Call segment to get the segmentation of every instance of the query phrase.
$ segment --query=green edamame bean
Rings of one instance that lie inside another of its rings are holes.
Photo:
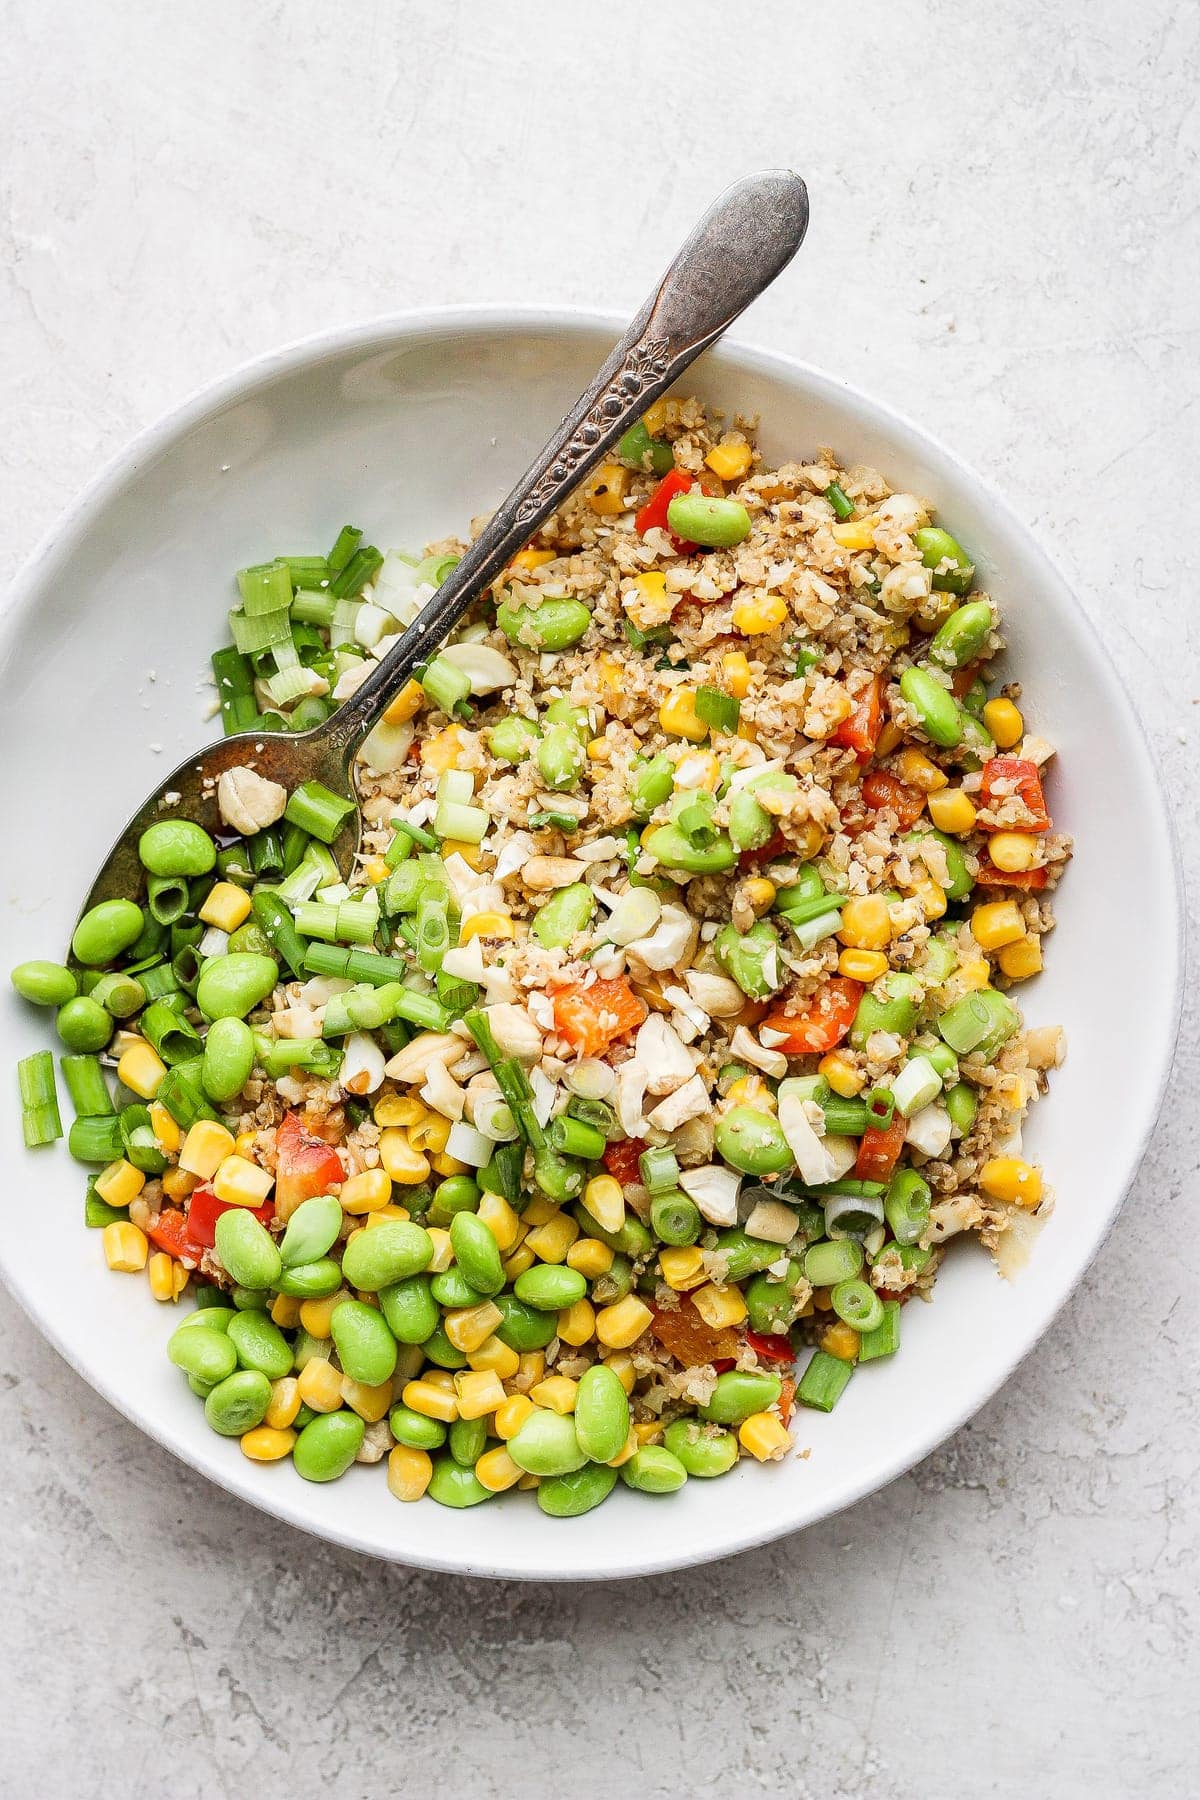
[[[365,1433],[365,1422],[356,1414],[347,1409],[315,1416],[300,1432],[293,1449],[293,1462],[298,1474],[309,1482],[322,1483],[337,1479],[351,1466],[362,1444]]]
[[[249,953],[265,955],[271,955],[273,948],[271,941],[256,920],[249,920],[230,935],[227,948],[230,953]]]
[[[531,923],[531,931],[544,948],[567,947],[577,934],[585,930],[595,916],[596,902],[592,889],[581,881],[560,889],[538,909]]]
[[[422,1273],[397,1282],[380,1290],[377,1297],[389,1328],[398,1342],[411,1345],[421,1345],[439,1325],[439,1305],[431,1290],[430,1278]]]
[[[490,750],[496,759],[514,765],[528,758],[539,736],[539,729],[536,723],[518,715],[510,715],[491,728],[486,734]]]
[[[514,1286],[515,1297],[538,1310],[557,1313],[569,1307],[586,1296],[587,1284],[583,1274],[564,1265],[536,1264],[518,1276]]]
[[[981,723],[983,709],[988,699],[987,687],[982,678],[976,678],[960,701],[963,710],[979,723]]]
[[[176,1331],[194,1328],[212,1329],[221,1332],[226,1331],[229,1324],[237,1315],[234,1309],[222,1305],[198,1307],[179,1322]]]
[[[435,1459],[431,1480],[426,1490],[427,1496],[442,1505],[457,1509],[471,1507],[493,1498],[492,1492],[479,1482],[472,1469],[462,1467],[450,1457]]]
[[[227,1334],[236,1351],[239,1364],[244,1368],[258,1370],[273,1381],[282,1379],[292,1368],[292,1348],[277,1325],[263,1312],[245,1311],[236,1314],[228,1325]]]
[[[359,1300],[350,1299],[333,1308],[330,1325],[331,1335],[343,1369],[350,1378],[369,1386],[377,1386],[390,1379],[396,1366],[397,1344],[381,1312]]]
[[[654,1249],[654,1240],[648,1228],[633,1213],[628,1213],[622,1227],[616,1232],[606,1232],[581,1201],[574,1208],[575,1216],[586,1236],[597,1238],[616,1254],[635,1259],[646,1259]]]
[[[57,1013],[56,1026],[61,1041],[70,1051],[92,1053],[102,1050],[111,1039],[115,1026],[112,1016],[90,997],[79,995],[64,1003]]]
[[[765,1372],[730,1370],[718,1375],[710,1400],[699,1410],[703,1420],[736,1427],[753,1414],[765,1410],[778,1401],[783,1390],[780,1376]]]
[[[592,1300],[599,1305],[609,1305],[623,1298],[631,1291],[633,1284],[632,1265],[628,1257],[615,1253],[613,1262],[607,1271],[593,1280],[591,1294]]]
[[[183,820],[163,820],[150,825],[139,838],[138,855],[143,867],[152,875],[162,877],[194,877],[208,873],[215,865],[217,854],[216,846],[209,834],[194,822]]]
[[[710,844],[702,846],[693,845],[676,825],[666,824],[656,828],[647,840],[646,849],[664,869],[686,875],[698,875],[723,872],[732,867],[736,859],[736,853],[729,837],[725,832],[718,831]]]
[[[235,1285],[231,1292],[233,1303],[238,1312],[252,1311],[262,1313],[268,1309],[268,1296],[266,1292],[240,1285]]]
[[[214,1021],[228,1017],[242,1018],[269,996],[279,977],[279,967],[274,958],[246,953],[236,953],[213,958],[203,965],[196,987],[196,1003],[207,1019]]]
[[[614,1371],[602,1363],[596,1363],[585,1370],[579,1381],[574,1414],[575,1430],[580,1449],[596,1463],[607,1463],[620,1452],[629,1435],[630,1414],[628,1400],[621,1383]]]
[[[561,652],[574,646],[585,634],[591,623],[591,612],[581,601],[562,597],[548,597],[534,607],[502,605],[497,609],[496,622],[509,641],[538,651]]]
[[[739,790],[731,799],[729,811],[729,836],[736,850],[740,852],[760,848],[768,843],[777,828],[775,818],[761,803],[756,796],[764,790],[791,792],[798,787],[797,779],[784,771],[772,771],[757,778]]]
[[[630,788],[630,804],[635,817],[646,818],[670,797],[674,784],[674,764],[665,752],[635,764],[631,773]]]
[[[301,1202],[289,1218],[279,1248],[282,1264],[286,1268],[309,1264],[325,1257],[337,1240],[341,1230],[343,1217],[340,1201],[332,1195],[313,1196]]]
[[[323,1257],[308,1263],[283,1268],[276,1286],[281,1294],[303,1300],[324,1298],[336,1292],[342,1284],[342,1271],[340,1265],[331,1258]]]
[[[740,1227],[733,1227],[719,1234],[717,1246],[725,1262],[728,1282],[739,1283],[754,1273],[764,1270],[780,1258],[781,1246],[766,1240],[749,1237]]]
[[[399,1402],[389,1412],[389,1428],[396,1441],[409,1447],[433,1450],[441,1447],[446,1442],[447,1428],[443,1423],[415,1412]]]
[[[620,1478],[631,1488],[651,1494],[667,1494],[677,1491],[688,1479],[687,1470],[678,1457],[664,1447],[646,1444],[619,1469]]]
[[[743,1173],[760,1176],[780,1173],[793,1165],[794,1157],[783,1131],[774,1117],[753,1107],[739,1105],[718,1119],[715,1130],[715,1148],[729,1166]]]
[[[242,1091],[252,1072],[255,1056],[253,1032],[241,1017],[227,1016],[213,1020],[204,1042],[201,1070],[201,1084],[207,1097],[219,1105],[231,1101]]]
[[[195,1376],[190,1375],[186,1378],[190,1390],[202,1400],[206,1399],[208,1395],[216,1384],[207,1382]]]
[[[237,1352],[226,1331],[204,1327],[179,1327],[167,1342],[167,1354],[170,1361],[190,1376],[213,1386],[231,1374],[237,1366]]]
[[[542,1480],[537,1489],[537,1503],[544,1514],[559,1518],[577,1517],[595,1508],[608,1497],[616,1483],[618,1471],[600,1464],[591,1463],[576,1471]]]
[[[277,1287],[282,1270],[280,1253],[272,1237],[250,1210],[240,1206],[221,1213],[215,1225],[215,1248],[223,1267],[238,1285],[256,1291]]]
[[[868,990],[861,998],[851,1027],[850,1041],[853,1048],[863,1050],[872,1034],[878,1030],[907,1039],[916,1026],[922,991],[920,981],[904,972],[894,972],[881,979],[877,986],[880,991]]]
[[[454,1371],[465,1368],[467,1364],[467,1355],[450,1341],[443,1326],[438,1325],[421,1347],[427,1360],[444,1369]]]
[[[448,1226],[454,1214],[460,1211],[476,1211],[481,1195],[481,1188],[469,1175],[457,1175],[446,1178],[437,1184],[428,1208],[428,1223],[444,1228]]]
[[[296,1332],[293,1342],[293,1368],[296,1373],[302,1372],[308,1362],[317,1357],[327,1359],[331,1346],[329,1338],[319,1339],[301,1327]]]
[[[771,924],[765,919],[757,921],[746,933],[740,933],[732,923],[725,925],[713,941],[713,950],[722,969],[750,998],[764,998],[776,992],[782,985],[785,973],[779,953],[779,938]]]
[[[662,476],[670,472],[674,465],[674,455],[670,444],[663,440],[652,438],[643,420],[639,420],[627,430],[618,443],[617,454],[621,459],[639,470]]]
[[[965,854],[960,844],[947,834],[934,830],[905,833],[901,842],[917,843],[924,838],[931,838],[941,845],[945,853],[947,874],[950,878],[950,886],[944,890],[949,900],[963,899],[971,892],[973,881],[968,869]]]
[[[957,669],[970,663],[978,657],[995,623],[995,618],[989,601],[978,600],[958,608],[947,618],[931,640],[929,647],[929,660],[947,669]]]
[[[593,735],[591,714],[589,708],[574,705],[564,697],[553,700],[545,709],[544,720],[547,725],[563,724],[571,728],[579,739],[585,745]]]
[[[540,776],[547,786],[556,791],[570,792],[577,785],[586,762],[586,750],[570,727],[555,725],[549,727],[535,748],[534,757]]]
[[[968,1135],[973,1125],[978,1107],[977,1097],[974,1090],[966,1083],[960,1082],[950,1088],[945,1097],[945,1104],[952,1123],[964,1136]]]
[[[766,1335],[776,1335],[786,1331],[796,1316],[795,1288],[802,1275],[802,1268],[798,1262],[793,1261],[788,1264],[788,1276],[782,1280],[776,1280],[761,1272],[754,1276],[743,1291],[750,1327],[755,1332]]]
[[[103,901],[90,909],[77,924],[72,939],[72,951],[78,961],[88,966],[98,966],[112,962],[135,942],[144,928],[145,918],[142,909],[132,901],[120,898]]]
[[[429,1284],[431,1293],[438,1306],[454,1310],[473,1307],[483,1302],[488,1296],[471,1286],[459,1268],[454,1267],[433,1276]]]
[[[707,547],[730,547],[742,541],[751,531],[751,518],[745,507],[736,500],[705,495],[696,487],[688,491],[674,495],[668,504],[667,521],[670,530],[677,536]]]
[[[75,975],[63,965],[45,960],[32,960],[19,965],[11,971],[10,979],[16,991],[33,1004],[60,1007],[73,999],[79,990]]]
[[[679,1460],[688,1475],[704,1479],[715,1478],[727,1472],[738,1459],[738,1443],[732,1432],[712,1426],[701,1425],[692,1420],[678,1419],[668,1426],[663,1435],[664,1447]]]
[[[545,1348],[557,1333],[557,1319],[554,1311],[537,1309],[517,1298],[515,1294],[501,1293],[495,1297],[494,1303],[502,1313],[502,1321],[496,1328],[495,1335],[506,1345],[520,1354]]]
[[[447,1437],[450,1457],[461,1466],[472,1469],[486,1448],[487,1440],[487,1426],[484,1418],[470,1419],[459,1418],[449,1425]]]
[[[536,1407],[507,1444],[508,1451],[514,1462],[526,1472],[540,1476],[555,1476],[570,1473],[582,1467],[588,1459],[579,1443],[573,1418]]]
[[[471,1287],[486,1296],[494,1295],[504,1287],[505,1281],[497,1241],[489,1228],[474,1212],[455,1213],[449,1228],[451,1243],[459,1269]]]
[[[935,571],[932,584],[935,590],[964,595],[969,591],[974,577],[974,566],[960,544],[948,532],[936,527],[920,527],[913,532],[914,543],[921,552],[924,566]],[[939,570],[939,565],[946,562],[951,564],[951,568]]]
[[[205,1400],[205,1416],[210,1427],[222,1436],[240,1437],[262,1422],[271,1400],[271,1383],[265,1374],[255,1369],[245,1369],[230,1375],[214,1387]]]
[[[958,745],[964,733],[960,709],[952,694],[928,671],[914,665],[903,671],[899,684],[902,696],[916,714],[921,727],[932,742],[947,749]]]
[[[424,1228],[410,1221],[393,1221],[362,1232],[347,1242],[342,1259],[342,1267],[346,1282],[362,1292],[374,1292],[424,1270],[433,1258],[433,1243]]]

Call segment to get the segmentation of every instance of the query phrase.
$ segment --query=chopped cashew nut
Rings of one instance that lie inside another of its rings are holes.
[[[283,786],[259,775],[251,768],[240,765],[224,772],[217,782],[217,802],[221,817],[229,828],[244,836],[252,835],[272,825],[282,817],[287,803],[287,791]]]

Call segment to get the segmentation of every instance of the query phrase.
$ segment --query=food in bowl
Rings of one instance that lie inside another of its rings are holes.
[[[964,551],[917,498],[831,456],[767,470],[743,422],[724,432],[694,399],[656,405],[386,711],[359,758],[364,852],[348,885],[330,855],[348,804],[310,783],[289,794],[245,767],[221,777],[221,837],[167,813],[143,835],[144,892],[100,904],[76,927],[72,965],[22,964],[13,980],[28,999],[57,1007],[76,1156],[98,1165],[85,1205],[112,1269],[148,1272],[158,1299],[198,1301],[167,1347],[217,1431],[317,1482],[386,1456],[392,1492],[462,1508],[524,1485],[552,1517],[587,1512],[621,1482],[650,1494],[789,1454],[794,1407],[830,1412],[859,1366],[896,1352],[904,1303],[929,1296],[947,1239],[974,1232],[1001,1258],[1049,1207],[1040,1171],[1021,1156],[1020,1123],[1063,1053],[1060,1031],[1023,1026],[1011,989],[1037,971],[1069,842],[1052,831],[1042,780],[1052,747],[1025,730],[1018,687],[989,688],[1000,625]],[[284,557],[241,571],[232,645],[213,658],[226,729],[302,728],[324,716],[429,597],[458,546],[383,556],[347,527],[328,556]],[[61,1136],[51,1053],[21,1064],[28,1143]]]

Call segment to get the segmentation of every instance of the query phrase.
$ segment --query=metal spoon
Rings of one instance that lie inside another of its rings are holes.
[[[214,833],[221,829],[215,787],[222,772],[244,765],[290,790],[312,779],[338,794],[355,798],[352,770],[355,753],[394,694],[425,664],[470,606],[635,421],[788,265],[804,238],[809,214],[806,184],[790,171],[768,171],[739,181],[720,196],[691,234],[662,280],[585,392],[419,616],[345,703],[319,726],[301,734],[249,732],[227,737],[186,759],[146,800],[120,834],[88,896],[84,911],[103,899],[140,893],[143,874],[137,851],[140,834],[159,817],[192,820]],[[350,873],[360,840],[357,810],[331,848],[344,875]]]

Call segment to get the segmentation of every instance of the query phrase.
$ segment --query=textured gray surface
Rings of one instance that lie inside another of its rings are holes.
[[[931,425],[1004,488],[1078,590],[1147,716],[1195,870],[1190,772],[1196,751],[1197,326],[1200,13],[1158,0],[1098,0],[1086,9],[862,1],[853,15],[785,4],[672,8],[495,7],[178,0],[169,5],[10,2],[2,8],[3,120],[4,552],[19,559],[100,459],[194,386],[281,340],[398,305],[493,298],[631,306],[685,225],[731,173],[778,160],[809,176],[815,220],[800,265],[756,310],[746,334],[829,366]],[[1191,1012],[1163,1122],[1114,1237],[1039,1351],[969,1429],[873,1501],[796,1539],[704,1571],[578,1591],[489,1586],[379,1567],[297,1537],[193,1478],[95,1398],[0,1295],[0,1561],[8,1610],[0,1657],[0,1790],[47,1799],[160,1796],[552,1795],[570,1767],[576,1794],[847,1796],[1185,1796],[1200,1787],[1196,1702],[1200,1291],[1189,1266],[1196,1178],[1197,1035]]]

